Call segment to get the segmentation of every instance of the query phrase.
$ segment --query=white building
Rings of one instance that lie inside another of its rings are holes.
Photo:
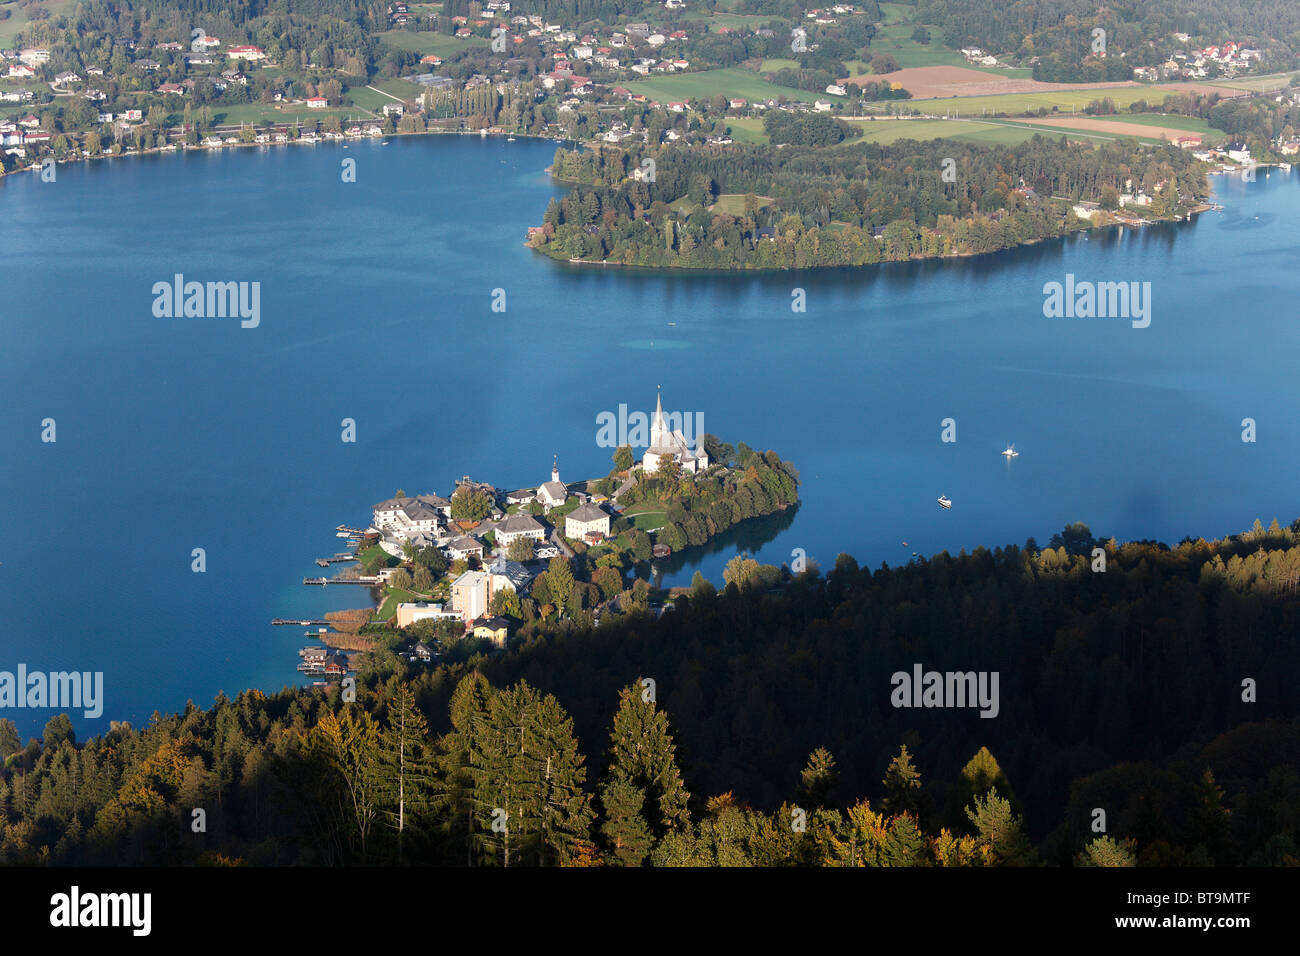
[[[709,459],[703,447],[703,435],[696,436],[696,448],[692,449],[680,428],[670,431],[662,409],[661,395],[657,395],[656,410],[651,423],[650,446],[644,454],[642,463],[645,473],[652,474],[657,470],[661,461],[671,458],[676,460],[684,472],[694,474],[708,467]]]

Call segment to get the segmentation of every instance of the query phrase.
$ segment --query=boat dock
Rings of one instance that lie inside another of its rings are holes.
[[[271,621],[272,626],[286,625],[309,626],[330,625],[330,621],[324,620],[288,619],[280,619],[278,618]]]
[[[355,578],[343,578],[307,577],[303,579],[303,584],[313,586],[325,586],[331,584],[339,584],[362,585],[372,587],[379,586],[380,580],[378,576],[362,576]]]
[[[340,552],[328,558],[318,558],[315,562],[318,566],[324,568],[336,563],[341,563],[357,561],[358,559],[354,552]]]

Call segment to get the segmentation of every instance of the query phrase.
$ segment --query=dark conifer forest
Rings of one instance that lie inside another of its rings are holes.
[[[503,866],[1296,865],[1300,800],[1300,652],[1300,527],[1257,524],[1250,532],[1219,541],[1116,543],[1074,524],[1041,548],[1033,542],[871,570],[842,554],[830,570],[776,571],[740,561],[721,592],[701,578],[657,618],[640,605],[592,627],[536,622],[505,653],[431,667],[384,656],[358,678],[354,702],[338,690],[253,691],[79,742],[66,716],[50,719],[42,738],[22,744],[12,723],[0,720],[0,863],[27,865],[279,864]],[[944,672],[998,673],[997,716],[983,717],[977,707],[898,707],[892,677],[917,667]]]

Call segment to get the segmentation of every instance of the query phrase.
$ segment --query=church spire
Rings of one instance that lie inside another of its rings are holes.
[[[553,457],[553,469],[551,475],[551,480],[554,482],[559,482],[558,459],[557,455]]]
[[[664,444],[668,436],[668,430],[662,409],[661,386],[657,386],[656,410],[651,423],[650,448],[659,448]]]

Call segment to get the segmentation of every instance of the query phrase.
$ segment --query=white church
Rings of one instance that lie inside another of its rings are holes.
[[[678,428],[670,431],[662,407],[661,395],[657,395],[656,409],[651,424],[650,442],[642,460],[643,471],[647,474],[653,474],[664,459],[676,459],[684,473],[696,474],[708,467],[709,459],[704,447],[703,434],[695,436],[696,447],[692,449],[682,431]]]

